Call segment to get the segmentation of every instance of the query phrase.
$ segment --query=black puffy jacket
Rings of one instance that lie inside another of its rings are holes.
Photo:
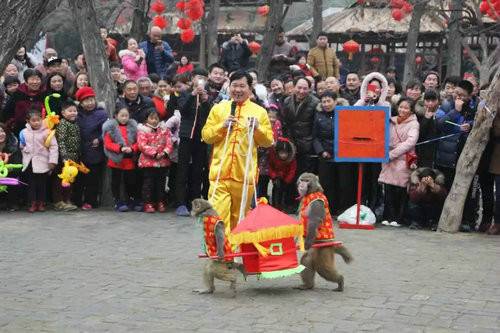
[[[210,110],[210,106],[209,102],[201,102],[196,109],[196,96],[191,95],[191,90],[188,91],[182,92],[178,99],[178,104],[181,115],[181,121],[179,133],[179,136],[183,138],[201,138],[201,131],[205,124]]]
[[[299,103],[296,103],[294,95],[287,97],[284,102],[282,110],[280,110],[280,119],[282,123],[285,136],[289,138],[296,145],[298,154],[309,154],[313,153],[313,138],[312,133],[314,117],[319,100],[311,94]]]
[[[313,129],[313,144],[314,152],[319,155],[326,151],[333,157],[334,128],[333,122],[335,111],[329,112],[324,112],[320,103],[318,103],[316,110],[317,111],[314,118]],[[337,98],[337,106],[349,106],[349,101],[342,98]]]
[[[133,119],[139,123],[144,123],[148,115],[149,109],[155,109],[155,105],[150,97],[144,96],[139,94],[137,99],[134,101],[130,101],[123,97],[118,97],[116,104],[116,110],[118,110],[125,107],[129,109],[130,118]]]

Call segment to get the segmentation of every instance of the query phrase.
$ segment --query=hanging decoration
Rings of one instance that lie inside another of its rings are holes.
[[[184,12],[186,4],[186,2],[184,1],[178,1],[176,4],[177,11],[178,10],[182,12]]]
[[[391,15],[394,20],[399,21],[403,20],[406,16],[410,15],[413,11],[413,5],[409,2],[406,0],[391,0],[390,2],[390,6],[392,10]]]
[[[424,59],[420,56],[417,56],[415,59],[415,63],[418,65],[422,64],[423,60]]]
[[[496,21],[500,21],[500,0],[482,0],[479,7],[480,11],[483,15],[488,15],[491,19]]]
[[[164,29],[168,26],[168,22],[166,18],[162,16],[158,15],[154,17],[152,21],[153,26],[156,26],[162,29]]]
[[[397,21],[401,21],[404,17],[404,15],[401,9],[393,9],[392,12],[392,18]]]
[[[177,23],[177,27],[182,30],[185,30],[191,28],[192,22],[189,18],[180,18]]]
[[[270,7],[267,5],[262,5],[264,6],[259,6],[257,9],[257,13],[261,16],[267,16],[270,10]]]
[[[261,45],[257,42],[253,41],[248,44],[248,47],[253,54],[257,54],[260,53],[261,49]]]
[[[185,44],[187,44],[191,43],[195,39],[195,35],[194,31],[190,28],[186,29],[181,32],[180,37],[181,41]]]
[[[357,42],[353,40],[350,40],[343,43],[343,51],[347,53],[349,61],[351,61],[353,57],[353,55],[359,52],[360,50],[360,46]]]
[[[192,27],[193,23],[202,19],[205,13],[204,8],[205,4],[203,0],[184,0],[176,2],[176,8],[186,17],[180,17],[177,23],[177,27],[181,30],[180,37],[182,43],[188,44],[194,41],[195,37],[195,32]]]
[[[166,7],[162,1],[160,0],[156,0],[151,6],[151,10],[158,15],[162,14],[165,11]]]
[[[152,25],[164,29],[168,26],[168,21],[162,14],[166,9],[166,7],[162,0],[156,0],[151,4],[150,9],[150,11],[154,13],[155,13],[155,15],[152,19]]]

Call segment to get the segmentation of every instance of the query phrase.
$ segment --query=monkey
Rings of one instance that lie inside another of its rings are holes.
[[[301,200],[299,216],[301,222],[304,227],[304,243],[306,251],[301,259],[301,264],[306,267],[301,273],[302,284],[297,289],[307,290],[314,288],[314,279],[316,271],[324,279],[338,284],[337,288],[332,290],[341,292],[344,288],[344,277],[336,271],[334,257],[335,253],[339,254],[348,265],[354,259],[346,247],[326,247],[312,248],[313,243],[328,242],[334,240],[333,222],[330,213],[327,199],[323,193],[323,189],[320,184],[318,176],[311,173],[304,173],[297,179],[297,187]]]
[[[231,247],[225,235],[225,226],[223,221],[207,200],[201,199],[195,199],[192,203],[191,215],[197,217],[203,222],[204,244],[204,249],[206,254],[210,257],[217,256],[219,259],[208,259],[203,271],[203,279],[206,289],[192,290],[199,294],[212,294],[215,290],[214,280],[217,279],[230,282],[230,288],[234,296],[236,295],[236,270],[239,270],[245,276],[242,264],[234,263],[232,259],[225,258],[226,255],[231,253]]]

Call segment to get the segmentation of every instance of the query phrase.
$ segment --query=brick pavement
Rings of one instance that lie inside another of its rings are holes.
[[[239,283],[237,298],[232,298],[226,286],[220,283],[214,296],[201,296],[191,293],[192,289],[200,287],[202,260],[197,258],[201,238],[192,218],[176,218],[173,214],[153,215],[101,211],[93,212],[29,214],[25,213],[0,213],[0,332],[9,332],[302,332],[348,332],[369,331],[392,332],[500,332],[500,238],[474,234],[459,234],[453,235],[389,228],[367,231],[337,230],[338,239],[344,241],[356,258],[352,265],[338,264],[347,281],[344,293],[331,292],[332,285],[318,278],[315,291],[300,291],[292,288],[300,283],[298,276],[275,280],[257,280],[253,277]]]

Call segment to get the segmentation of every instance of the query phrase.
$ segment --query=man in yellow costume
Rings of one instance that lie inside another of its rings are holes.
[[[270,147],[273,143],[273,134],[266,110],[250,100],[252,83],[252,77],[246,72],[237,71],[230,76],[230,90],[231,100],[216,104],[211,110],[202,132],[202,139],[208,144],[212,144],[213,148],[209,176],[210,184],[209,197],[214,208],[219,214],[226,225],[233,229],[238,223],[245,173],[245,164],[249,146],[248,134],[253,124],[254,128],[252,158],[247,178],[248,192],[244,214],[248,211],[254,189],[255,182],[258,178],[257,153],[257,147]]]

